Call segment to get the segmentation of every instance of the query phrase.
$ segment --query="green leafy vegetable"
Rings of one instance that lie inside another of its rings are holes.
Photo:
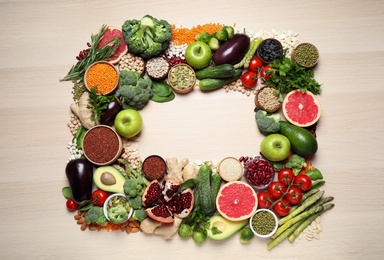
[[[72,194],[71,188],[68,186],[62,188],[62,192],[63,196],[67,199],[69,199],[73,197]]]
[[[98,206],[92,206],[88,211],[87,215],[85,218],[85,222],[88,224],[94,223],[98,224],[102,226],[106,226],[108,222],[103,212],[103,208]]]
[[[279,125],[280,118],[280,114],[276,113],[272,114],[270,114],[263,110],[256,108],[255,108],[254,112],[256,112],[255,116],[257,125],[259,129],[262,134],[267,135],[272,133],[276,133],[280,131],[280,123]]]
[[[307,165],[306,161],[304,160],[306,159],[301,156],[296,154],[293,154],[287,161],[285,164],[285,167],[289,168],[293,171],[295,175],[298,175],[302,169],[306,167]]]
[[[92,120],[97,121],[99,121],[101,116],[102,116],[103,111],[107,108],[109,104],[114,98],[114,96],[109,96],[101,94],[96,94],[97,92],[97,87],[95,87],[90,91],[89,96],[89,105],[86,107],[92,110]]]

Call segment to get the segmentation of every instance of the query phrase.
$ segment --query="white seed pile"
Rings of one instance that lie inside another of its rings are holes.
[[[300,239],[304,238],[309,241],[311,241],[314,239],[319,240],[320,238],[320,234],[322,231],[321,218],[319,215],[310,225],[306,227],[303,231],[295,240],[296,244]]]
[[[69,128],[72,135],[76,135],[75,134],[80,126],[81,126],[81,123],[79,119],[75,114],[71,112],[70,120],[69,121],[67,125]]]
[[[68,159],[68,163],[71,160],[78,159],[83,155],[83,151],[79,149],[77,149],[76,139],[73,139],[75,140],[69,142],[67,146],[67,148],[69,151],[70,157]]]
[[[139,152],[139,140],[141,140],[137,137],[138,138],[125,139],[127,138],[122,138],[123,143],[124,151],[121,156],[121,158],[126,159],[126,157],[134,169],[137,169],[141,161],[140,155]]]
[[[188,44],[177,45],[173,42],[171,41],[166,51],[165,50],[165,55],[169,58],[174,57],[178,57],[184,59],[185,59],[185,51],[188,45]]]
[[[246,95],[249,96],[252,94],[254,94],[254,96],[257,92],[257,86],[251,89],[248,89],[243,86],[242,83],[241,79],[237,79],[237,80],[230,83],[224,86],[223,87],[224,91],[228,93],[230,91],[234,91],[241,92],[241,93]]]

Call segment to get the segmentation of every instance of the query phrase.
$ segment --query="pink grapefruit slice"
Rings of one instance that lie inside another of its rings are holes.
[[[309,91],[303,92],[300,90],[293,90],[286,95],[283,101],[282,108],[283,113],[285,117],[290,123],[300,127],[307,127],[312,125],[316,123],[319,119],[321,115],[321,108],[319,102],[313,93]]]
[[[244,182],[240,181],[230,181],[221,187],[218,193],[216,201],[216,206],[218,211],[222,216],[228,220],[233,221],[238,221],[250,218],[254,214],[257,209],[258,203],[257,195],[254,189],[248,184]]]
[[[122,56],[126,54],[128,52],[128,48],[124,39],[121,29],[118,28],[113,26],[109,26],[107,30],[104,34],[102,39],[101,39],[99,44],[98,47],[101,48],[107,44],[111,39],[116,38],[121,38],[120,43],[114,54],[109,61],[109,62],[113,64],[117,64],[120,60]]]

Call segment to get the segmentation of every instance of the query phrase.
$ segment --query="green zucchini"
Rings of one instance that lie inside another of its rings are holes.
[[[212,168],[209,166],[204,164],[200,168],[198,174],[198,180],[197,187],[199,198],[199,202],[201,211],[206,214],[209,214],[214,212],[216,208],[216,203],[213,197],[212,191],[211,188],[211,184]]]
[[[196,71],[196,78],[200,80],[200,79],[215,78],[229,78],[234,76],[235,74],[235,69],[233,65],[231,64],[220,64],[222,65],[208,67],[200,70]]]
[[[199,81],[199,88],[203,91],[208,91],[217,89],[223,87],[223,86],[232,82],[240,78],[242,74],[242,69],[236,69],[235,72],[234,76],[233,76],[229,78],[222,79],[212,78],[203,79]]]

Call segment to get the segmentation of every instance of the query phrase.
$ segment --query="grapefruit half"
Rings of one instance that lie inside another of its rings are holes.
[[[240,181],[230,181],[221,187],[218,193],[216,201],[216,206],[218,211],[222,216],[228,220],[234,221],[238,221],[250,218],[254,214],[257,209],[258,203],[257,195],[254,189],[248,184],[244,182]]]
[[[316,123],[319,119],[321,115],[321,108],[319,102],[313,93],[309,91],[303,92],[300,90],[293,90],[288,93],[285,97],[283,101],[282,108],[283,113],[286,119],[292,124],[302,127],[307,127],[312,125]]]
[[[109,62],[113,64],[117,64],[120,60],[122,56],[126,54],[128,52],[128,48],[124,39],[121,29],[118,28],[110,25],[104,34],[103,37],[100,41],[98,47],[101,48],[107,44],[110,40],[117,37],[121,38],[120,43],[114,54],[109,61]]]

